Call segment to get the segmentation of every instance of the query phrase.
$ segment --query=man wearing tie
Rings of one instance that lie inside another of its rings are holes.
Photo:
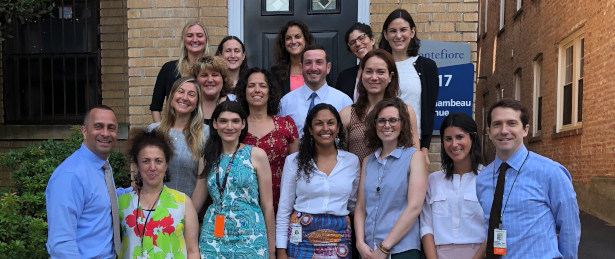
[[[118,126],[115,114],[111,108],[101,105],[90,109],[86,114],[81,130],[84,139],[80,149],[76,151],[69,157],[53,172],[46,189],[46,203],[48,224],[49,228],[48,233],[47,249],[52,258],[115,258],[120,249],[119,222],[116,191],[114,185],[112,172],[108,160],[109,153],[116,143]]]
[[[478,175],[476,182],[477,195],[484,212],[485,223],[487,224],[487,258],[577,258],[581,230],[580,229],[579,210],[570,175],[566,168],[550,159],[529,151],[524,145],[523,139],[529,132],[529,114],[519,101],[503,99],[492,106],[487,114],[488,134],[496,149],[496,159]]]
[[[325,78],[329,74],[331,67],[325,48],[319,45],[309,45],[304,50],[301,59],[300,67],[304,80],[304,85],[297,89],[286,94],[281,100],[279,116],[291,116],[295,122],[300,138],[303,134],[303,128],[308,111],[317,104],[322,103],[327,103],[332,105],[339,111],[343,108],[352,104],[352,100],[344,93],[328,85]]]

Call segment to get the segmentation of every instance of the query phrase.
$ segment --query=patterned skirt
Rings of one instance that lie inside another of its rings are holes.
[[[301,258],[318,258],[322,259],[347,258],[352,258],[350,242],[351,236],[351,226],[349,216],[337,216],[325,214],[310,214],[295,211],[291,216],[290,225],[288,231],[288,237],[287,252],[288,258],[300,259]],[[292,224],[300,224],[302,228],[302,241],[297,244],[290,243]]]

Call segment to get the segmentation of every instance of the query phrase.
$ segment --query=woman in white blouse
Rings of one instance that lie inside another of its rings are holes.
[[[353,154],[339,149],[336,143],[344,143],[344,132],[339,113],[332,105],[322,103],[313,107],[308,113],[299,148],[299,152],[289,155],[286,159],[282,177],[280,198],[276,221],[276,245],[278,258],[321,258],[326,257],[351,258],[351,228],[348,214],[353,211],[359,179],[359,159]]]
[[[425,200],[421,214],[420,229],[423,245],[427,258],[485,258],[485,227],[483,217],[483,211],[477,199],[475,183],[477,174],[482,170],[480,139],[477,133],[477,127],[473,119],[465,113],[453,113],[445,118],[440,128],[441,136],[441,146],[442,170],[432,173],[429,177],[429,183]]]

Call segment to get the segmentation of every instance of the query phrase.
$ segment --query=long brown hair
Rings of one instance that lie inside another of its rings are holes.
[[[390,53],[384,50],[380,49],[376,49],[367,53],[361,61],[360,66],[361,71],[363,71],[366,63],[370,58],[375,57],[382,59],[387,64],[387,68],[391,77],[391,82],[387,86],[384,93],[384,99],[397,97],[399,94],[399,80],[398,71],[394,60]],[[355,112],[360,120],[363,120],[366,115],[369,103],[368,99],[368,95],[366,90],[362,81],[362,75],[357,86],[358,95],[357,102],[353,105]]]
[[[275,65],[273,67],[279,80],[285,80],[289,78],[290,72],[290,53],[286,50],[285,43],[285,35],[289,27],[296,26],[301,30],[304,38],[306,47],[313,44],[314,40],[313,36],[310,32],[306,24],[300,21],[296,20],[289,20],[285,25],[281,27],[277,35],[275,40],[274,51]]]

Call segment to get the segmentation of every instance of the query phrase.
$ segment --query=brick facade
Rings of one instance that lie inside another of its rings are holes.
[[[516,0],[505,1],[504,28],[499,31],[500,1],[488,1],[487,32],[483,33],[485,1],[479,0],[481,36],[478,40],[478,74],[485,80],[478,80],[476,120],[483,129],[483,104],[486,109],[496,100],[496,84],[502,88],[504,97],[514,98],[514,73],[520,70],[521,78],[520,100],[532,113],[535,108],[533,104],[534,92],[534,76],[533,61],[538,57],[542,57],[542,130],[539,135],[528,138],[527,145],[529,149],[553,159],[569,169],[577,190],[590,182],[595,177],[615,177],[612,167],[615,160],[615,142],[611,135],[615,129],[615,104],[612,100],[615,96],[615,76],[610,69],[615,66],[615,33],[612,29],[615,25],[615,4],[611,1],[537,1],[523,0],[521,10],[516,11]],[[558,67],[560,46],[567,37],[584,29],[584,63],[582,124],[580,128],[569,130],[559,130],[557,126],[557,111]],[[578,199],[582,209],[586,201]],[[489,157],[493,159],[493,148],[489,147],[491,151]],[[530,119],[531,127],[537,127]],[[611,222],[615,221],[615,217],[611,217]]]

